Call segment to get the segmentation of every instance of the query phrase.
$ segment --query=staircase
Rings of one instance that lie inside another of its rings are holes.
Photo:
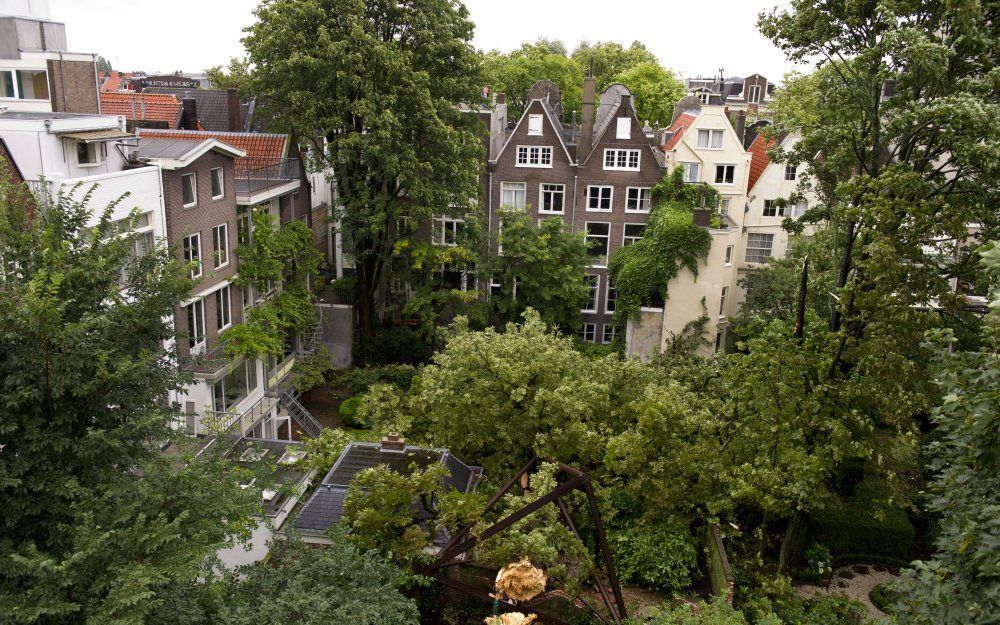
[[[316,307],[319,312],[319,317],[315,325],[310,329],[303,333],[303,337],[301,351],[306,354],[314,354],[322,344],[323,334],[323,320],[322,309]]]
[[[275,389],[278,393],[277,397],[281,406],[285,409],[294,421],[299,425],[303,432],[314,438],[318,437],[323,429],[323,427],[309,412],[288,390],[280,389]]]

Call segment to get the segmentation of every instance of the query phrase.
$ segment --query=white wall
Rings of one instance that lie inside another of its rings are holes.
[[[81,166],[77,164],[75,140],[61,138],[57,133],[80,131],[124,129],[124,120],[118,117],[97,115],[91,116],[69,117],[54,114],[50,121],[43,118],[26,120],[0,117],[0,136],[4,139],[25,179],[33,181],[44,177],[51,182],[57,183],[69,178],[78,178],[122,171],[125,164],[121,156],[114,147],[114,141],[105,142],[98,164]]]
[[[51,19],[51,14],[49,4],[49,0],[0,0],[0,15],[9,15],[29,17],[40,19]]]
[[[61,183],[59,190],[80,201],[90,192],[90,206],[93,210],[92,223],[96,223],[105,207],[117,201],[112,213],[112,220],[118,220],[126,217],[136,208],[141,212],[152,212],[151,225],[154,236],[159,240],[166,238],[166,229],[160,169],[154,165],[139,168],[85,177],[67,179]]]

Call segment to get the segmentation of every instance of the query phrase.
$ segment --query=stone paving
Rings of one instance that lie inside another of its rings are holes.
[[[885,566],[877,565],[855,564],[843,567],[834,571],[829,593],[843,593],[865,605],[869,613],[869,618],[876,622],[888,618],[886,614],[874,606],[868,596],[870,591],[877,585],[898,579],[898,575]],[[796,591],[802,596],[809,597],[828,592],[827,590],[819,586],[803,584],[795,587]]]

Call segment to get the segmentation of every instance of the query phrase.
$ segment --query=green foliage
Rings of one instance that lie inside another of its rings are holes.
[[[520,319],[527,307],[538,311],[543,321],[564,331],[575,332],[580,323],[580,310],[587,294],[585,279],[590,262],[583,233],[570,233],[561,218],[544,219],[537,227],[526,214],[519,212],[504,212],[501,216],[501,233],[497,240],[504,253],[494,257],[490,272],[500,284],[500,293],[492,296],[490,301],[501,323]]]
[[[236,88],[242,98],[251,95],[251,83],[253,71],[250,61],[245,58],[232,57],[226,66],[218,65],[204,69],[205,77],[214,89],[221,89]]]
[[[363,402],[362,396],[355,396],[347,399],[342,402],[339,409],[339,413],[345,425],[356,428],[370,427],[371,424],[359,418],[359,408]]]
[[[667,296],[668,283],[685,267],[697,276],[699,263],[705,259],[711,244],[711,236],[704,228],[694,225],[691,211],[702,204],[693,202],[695,193],[700,200],[699,186],[680,183],[681,168],[676,168],[673,172],[665,173],[662,181],[653,189],[654,205],[651,210],[642,240],[618,249],[609,262],[609,275],[618,295],[615,318],[620,325],[624,325],[628,319],[638,314],[639,310],[654,295]]]
[[[107,73],[112,71],[112,66],[110,62],[106,58],[101,55],[98,55],[96,61],[97,71]]]
[[[524,43],[521,47],[507,53],[494,50],[483,54],[483,72],[487,83],[491,85],[494,92],[504,92],[507,98],[508,118],[514,120],[519,119],[524,112],[526,92],[539,80],[551,80],[561,90],[564,118],[569,119],[575,111],[578,117],[581,108],[583,71],[579,64],[565,55],[564,49],[555,51],[547,44],[534,44]]]
[[[749,625],[742,612],[731,607],[724,600],[716,600],[709,603],[700,602],[694,606],[686,603],[679,606],[664,606],[654,611],[649,620],[645,621],[648,625]]]
[[[301,359],[297,359],[293,366],[291,383],[296,392],[303,393],[314,388],[324,385],[328,382],[328,376],[333,369],[330,363],[330,353],[324,346],[320,346],[316,351]]]
[[[671,594],[681,591],[691,583],[691,572],[697,566],[698,552],[696,542],[685,526],[675,523],[662,522],[651,525],[638,526],[609,533],[608,539],[616,569],[622,580],[631,582],[647,588],[653,588]]]
[[[373,365],[415,365],[424,363],[429,359],[432,349],[417,330],[404,326],[394,326],[377,331],[369,345],[362,346],[359,355],[361,360],[366,363],[366,367]]]
[[[593,74],[597,81],[598,87],[603,90],[615,82],[624,82],[621,78],[623,74],[638,66],[651,63],[659,65],[657,57],[647,49],[644,44],[634,40],[628,48],[617,42],[599,42],[593,43],[583,40],[573,51],[571,57],[577,64],[582,72],[589,71],[592,63]],[[625,83],[627,87],[632,87],[630,83]],[[672,101],[668,105],[672,107]]]
[[[349,369],[338,373],[333,383],[347,384],[351,394],[362,394],[375,384],[382,382],[390,384],[404,391],[409,389],[418,371],[413,365],[394,365],[370,366]]]
[[[894,589],[894,582],[884,582],[873,587],[868,594],[869,599],[875,607],[884,612],[891,613],[892,607],[898,599],[898,594]]]
[[[304,444],[307,454],[305,461],[307,467],[316,470],[320,479],[329,471],[346,448],[352,441],[352,437],[344,430],[337,428],[324,428],[318,437],[304,439]]]
[[[906,560],[915,535],[915,531],[905,512],[897,506],[887,505],[889,493],[884,486],[867,481],[860,484],[853,495],[849,497],[839,506],[832,506],[814,515],[812,522],[811,533],[815,540],[827,546],[834,555],[848,554],[857,555],[869,554]]]
[[[628,86],[635,99],[636,114],[641,123],[649,122],[655,127],[667,126],[672,118],[674,104],[687,94],[683,84],[672,71],[663,67],[655,59],[636,64],[618,74],[616,80]]]

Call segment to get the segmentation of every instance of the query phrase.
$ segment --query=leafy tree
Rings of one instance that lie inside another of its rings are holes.
[[[112,71],[112,67],[110,62],[104,57],[98,54],[96,61],[97,71],[107,73]]]
[[[653,59],[633,65],[616,75],[615,81],[625,84],[635,97],[636,112],[640,121],[663,126],[669,124],[672,118],[674,104],[687,94],[684,86],[671,70],[665,68]]]
[[[242,474],[227,463],[212,457],[199,461],[161,455],[159,445],[171,439],[171,423],[180,417],[176,407],[166,404],[164,397],[185,381],[174,365],[169,345],[174,333],[169,321],[177,305],[187,298],[192,284],[170,252],[159,246],[145,256],[134,256],[135,235],[121,235],[121,224],[111,224],[112,205],[99,209],[96,226],[91,226],[90,192],[79,201],[63,195],[35,203],[0,181],[0,332],[4,338],[0,356],[3,402],[0,411],[0,486],[4,510],[0,523],[0,621],[15,623],[140,623],[163,602],[171,585],[194,582],[205,558],[235,536],[247,536],[260,505],[258,491],[238,488]]]
[[[954,337],[945,331],[932,336],[937,344],[936,381],[941,387],[943,398],[931,416],[942,436],[927,445],[933,477],[928,488],[928,508],[939,517],[939,529],[934,542],[936,552],[928,561],[914,563],[914,568],[904,573],[901,602],[896,607],[898,622],[906,624],[983,624],[995,622],[1000,615],[1000,578],[996,574],[1000,544],[1000,409],[998,405],[998,381],[1000,377],[1000,288],[992,292],[991,337],[980,351],[954,351]],[[1000,245],[992,243],[983,250],[983,264],[996,283],[1000,282]]]
[[[478,195],[478,176],[483,150],[480,120],[462,113],[455,104],[477,100],[481,83],[477,58],[469,44],[473,27],[465,8],[454,0],[438,0],[402,5],[371,0],[276,0],[263,3],[254,11],[258,19],[243,40],[254,68],[253,89],[268,96],[268,107],[278,126],[312,142],[315,165],[331,169],[343,208],[341,222],[353,235],[359,293],[359,317],[363,342],[369,342],[378,318],[376,301],[384,301],[387,268],[396,242],[396,225],[405,216],[417,223],[429,221],[434,214],[462,215],[475,212]]]
[[[598,87],[602,89],[619,80],[621,75],[637,66],[647,63],[659,64],[657,57],[647,50],[644,44],[635,40],[628,48],[617,42],[599,42],[592,44],[586,41],[582,41],[573,52],[571,57],[584,72],[590,70],[592,64],[593,75],[597,80]]]
[[[241,96],[245,97],[251,94],[251,83],[253,75],[253,71],[250,60],[246,58],[232,57],[226,66],[218,65],[204,69],[206,78],[213,88],[220,89],[236,88]]]
[[[494,50],[483,54],[483,74],[495,92],[506,93],[509,119],[519,119],[525,109],[527,91],[537,82],[544,79],[551,80],[562,92],[563,118],[568,121],[575,115],[578,120],[582,101],[582,70],[578,63],[546,42],[533,44],[525,43],[519,48],[508,53],[504,53]]]
[[[491,302],[502,323],[520,318],[528,307],[537,310],[545,323],[573,332],[579,327],[581,305],[586,300],[587,289],[584,280],[590,263],[583,234],[567,232],[564,222],[557,218],[546,219],[536,226],[527,215],[519,212],[506,212],[501,216],[502,228],[497,240],[504,253],[494,257],[489,271],[500,286],[500,293],[491,295]]]

